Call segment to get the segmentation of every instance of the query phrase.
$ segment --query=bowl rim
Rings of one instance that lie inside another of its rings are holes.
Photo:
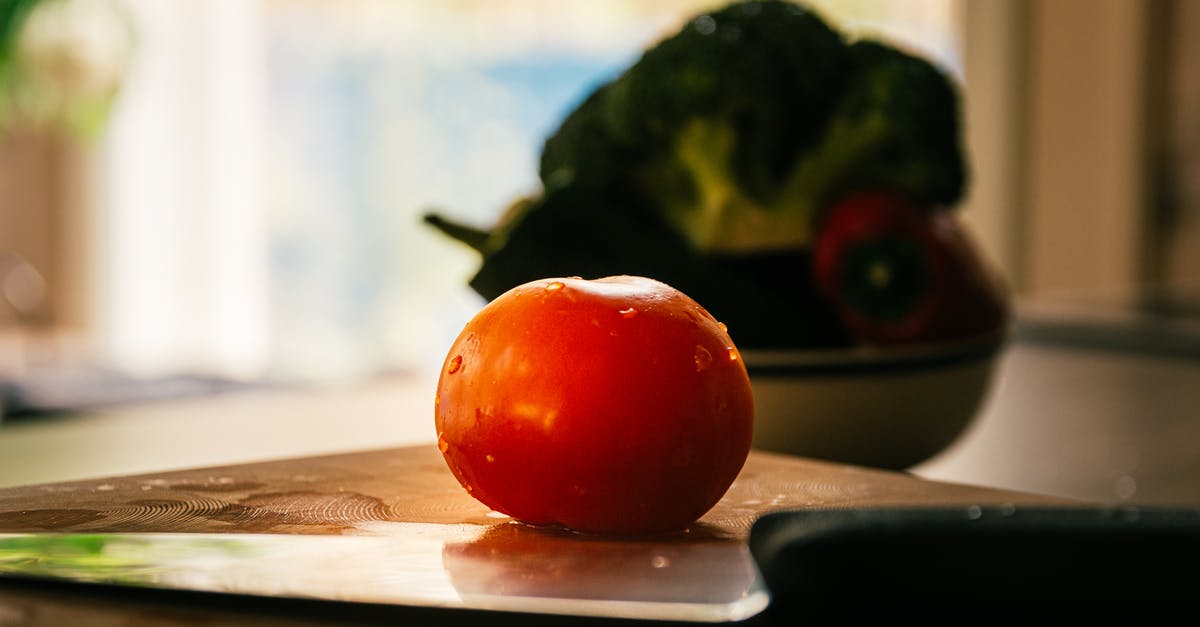
[[[1004,331],[958,340],[900,346],[881,346],[861,345],[838,349],[739,349],[750,376],[811,376],[879,373],[923,370],[991,360],[1002,350],[1009,338],[1009,331]]]

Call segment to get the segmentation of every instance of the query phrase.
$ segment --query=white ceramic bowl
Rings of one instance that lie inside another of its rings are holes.
[[[904,469],[929,458],[950,444],[970,424],[987,392],[998,353],[1005,342],[1001,335],[964,341],[899,348],[862,348],[822,351],[742,350],[751,378],[755,403],[754,447],[765,450],[883,468]]]

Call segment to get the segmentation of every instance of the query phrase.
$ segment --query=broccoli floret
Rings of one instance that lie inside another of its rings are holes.
[[[953,206],[963,195],[966,175],[960,139],[958,105],[956,91],[946,76],[926,61],[875,41],[863,40],[850,46],[855,76],[840,99],[819,146],[806,156],[785,186],[784,197],[791,201],[799,201],[801,196],[817,197],[822,207],[833,196],[857,189],[875,188],[896,191],[933,208]]]
[[[613,134],[627,144],[646,146],[658,153],[650,157],[672,160],[680,156],[679,142],[700,123],[713,128],[723,141],[728,136],[732,159],[708,169],[723,169],[749,197],[765,202],[796,157],[816,139],[832,109],[849,60],[842,38],[812,12],[790,3],[750,1],[692,19],[679,33],[647,51],[640,60],[612,84],[605,105]]]
[[[848,73],[849,53],[842,39],[816,15],[796,5],[782,2],[749,2],[692,19],[679,33],[647,51],[634,66],[579,107],[546,143],[540,173],[547,186],[574,181],[602,192],[613,187],[635,190],[699,250],[739,247],[735,244],[756,235],[740,232],[762,219],[742,215],[767,212],[782,181],[802,153],[818,140]],[[596,147],[616,147],[614,167],[584,175],[588,165],[596,164]]]
[[[640,159],[639,154],[645,150],[635,142],[622,142],[612,131],[606,107],[612,88],[611,84],[601,86],[583,101],[562,123],[556,133],[545,142],[541,156],[540,177],[546,191],[568,186],[580,186],[593,190],[612,185],[615,180],[628,177],[624,169],[627,164]]]

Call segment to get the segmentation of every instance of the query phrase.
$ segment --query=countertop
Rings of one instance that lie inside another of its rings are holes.
[[[1001,353],[993,385],[976,418],[955,443],[938,455],[910,470],[919,477],[1111,503],[1200,505],[1200,358],[1017,338]],[[208,397],[152,402],[73,415],[14,418],[0,424],[0,487],[427,443],[434,442],[432,411],[433,379],[399,375],[351,383],[297,388],[245,389]]]

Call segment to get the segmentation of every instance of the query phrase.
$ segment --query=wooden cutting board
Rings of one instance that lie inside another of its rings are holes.
[[[504,523],[457,485],[434,446],[430,445],[110,478],[0,489],[0,532],[148,532],[322,534],[369,533],[370,523],[383,521],[421,523],[494,525]],[[753,451],[729,493],[694,527],[716,536],[744,539],[753,521],[765,512],[794,508],[825,508],[1060,503],[1060,499],[984,488],[926,481],[903,474]]]
[[[0,536],[0,616],[21,616],[21,625],[51,625],[65,622],[122,625],[150,605],[158,618],[214,624],[350,624],[348,607],[422,608],[424,622],[460,622],[469,615],[491,624],[500,616],[521,616],[517,623],[560,613],[595,619],[621,618],[716,622],[752,618],[765,607],[769,596],[745,545],[752,523],[764,513],[792,509],[926,506],[975,508],[1062,504],[1060,499],[922,480],[904,474],[796,458],[755,451],[722,502],[685,532],[647,538],[604,538],[518,524],[479,504],[458,485],[433,445],[4,489],[0,490],[0,534],[44,534],[35,536]],[[233,610],[207,596],[202,604],[164,604],[141,586],[219,594],[217,598],[281,599],[301,603],[313,598],[334,604],[336,609],[288,606],[249,616],[243,603]],[[135,585],[116,601],[112,585],[64,610],[62,592],[29,586],[28,574],[57,580]],[[104,545],[103,559],[61,553],[82,546],[66,534],[107,534],[86,540],[87,547]]]

